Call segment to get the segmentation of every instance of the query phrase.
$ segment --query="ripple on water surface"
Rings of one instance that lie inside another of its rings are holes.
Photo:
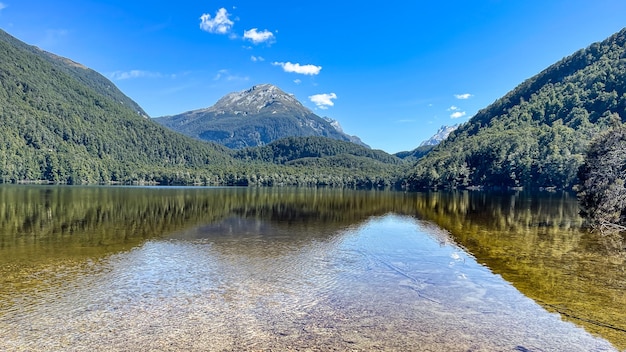
[[[455,351],[478,350],[543,351],[549,350],[596,351],[613,350],[610,344],[544,310],[451,242],[447,235],[434,226],[406,217],[388,215],[371,218],[360,226],[318,236],[308,236],[254,221],[230,218],[227,228],[211,225],[177,233],[166,239],[148,241],[129,251],[121,252],[91,263],[66,263],[66,267],[37,274],[56,282],[40,292],[27,292],[4,305],[10,307],[0,318],[1,350],[267,350],[271,349],[354,350],[408,350]],[[67,270],[79,272],[67,281],[62,273]]]

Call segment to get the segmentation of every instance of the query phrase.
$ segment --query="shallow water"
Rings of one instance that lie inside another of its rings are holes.
[[[397,193],[318,190],[200,189],[28,187],[0,187],[2,220],[0,302],[0,350],[18,351],[81,350],[367,350],[494,351],[602,351],[619,349],[597,333],[543,306],[501,275],[507,275],[506,266],[499,274],[483,264],[429,214],[420,196]]]

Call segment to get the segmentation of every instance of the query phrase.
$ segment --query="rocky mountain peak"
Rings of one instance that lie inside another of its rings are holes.
[[[242,91],[230,93],[224,96],[209,108],[185,112],[177,115],[158,118],[155,121],[176,131],[192,137],[221,144],[234,149],[265,145],[281,138],[292,137],[322,136],[343,141],[349,141],[367,147],[358,137],[345,134],[336,120],[320,117],[304,106],[292,95],[271,84],[261,84]]]
[[[457,129],[460,125],[461,124],[454,124],[456,125],[448,126],[441,126],[437,132],[432,137],[427,140],[422,142],[419,146],[434,146],[438,144],[444,140],[448,137],[450,133]]]
[[[302,114],[312,113],[305,107],[292,95],[286,93],[276,86],[269,84],[260,84],[243,91],[230,93],[221,98],[216,104],[206,111],[221,113],[228,113],[240,115],[256,114],[265,112],[274,114],[288,110]]]

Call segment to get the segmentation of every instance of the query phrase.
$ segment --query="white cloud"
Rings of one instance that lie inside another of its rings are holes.
[[[201,29],[210,33],[227,34],[230,30],[234,24],[234,22],[228,18],[230,15],[225,8],[220,8],[216,13],[213,19],[210,14],[204,14],[200,17],[201,21],[200,26]]]
[[[287,63],[281,62],[274,62],[273,65],[277,66],[281,66],[285,72],[290,72],[307,75],[317,75],[321,71],[322,67],[309,64],[305,65],[301,65],[297,63],[285,62]]]
[[[465,94],[454,94],[455,98],[462,100],[464,100],[468,99],[474,95],[467,93],[463,93]]]
[[[448,111],[456,111],[460,109],[458,107],[453,105],[453,107],[452,105],[449,109],[448,107]]]
[[[466,115],[466,112],[464,111],[456,111],[449,116],[454,119],[460,118]]]
[[[271,43],[273,42],[275,38],[272,32],[265,30],[259,32],[257,28],[252,28],[252,29],[245,31],[244,30],[244,34],[243,38],[251,41],[255,44],[259,44],[264,42]]]
[[[262,57],[258,56],[258,57],[253,55],[252,57],[251,55],[251,61],[256,62],[258,61],[261,62],[266,60]]]
[[[0,11],[6,8],[7,6],[7,5],[1,2],[0,3]]]
[[[117,71],[110,74],[110,77],[114,80],[123,80],[139,78],[154,78],[163,77],[162,73],[139,70],[131,70],[129,71]]]
[[[310,101],[316,104],[317,107],[321,109],[326,109],[330,106],[334,106],[334,102],[331,100],[336,99],[337,99],[337,95],[335,93],[331,93],[329,94],[317,94],[310,96],[309,97]]]
[[[298,85],[302,83],[303,82],[299,79],[295,79],[293,82],[296,84],[298,84]]]

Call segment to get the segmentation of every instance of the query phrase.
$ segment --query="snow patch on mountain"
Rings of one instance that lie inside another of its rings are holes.
[[[437,145],[447,138],[451,132],[452,132],[457,129],[460,125],[461,124],[454,124],[456,125],[448,126],[441,126],[437,132],[432,137],[427,140],[424,141],[419,145],[420,147],[425,146],[433,146]]]

